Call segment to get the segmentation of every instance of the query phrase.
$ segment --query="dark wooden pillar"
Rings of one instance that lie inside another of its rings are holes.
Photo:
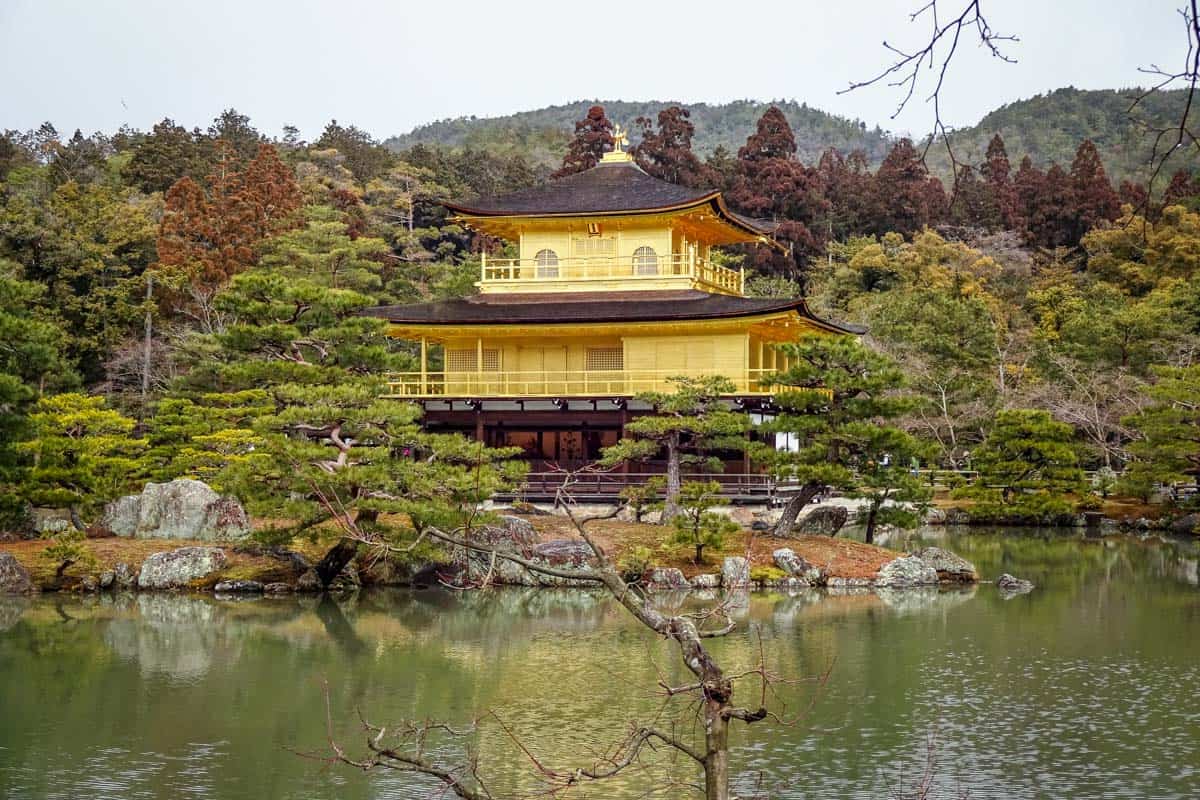
[[[619,423],[618,442],[625,437],[625,427],[628,420],[628,413],[626,405],[622,403],[619,409],[618,419]],[[627,474],[629,470],[628,461],[622,461],[618,469],[620,473]]]
[[[481,409],[477,409],[475,415],[475,437],[477,441],[484,442],[484,424],[483,415]]]

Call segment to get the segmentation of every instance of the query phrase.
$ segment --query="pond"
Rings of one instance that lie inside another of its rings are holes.
[[[458,594],[428,590],[372,592],[335,602],[309,597],[226,601],[198,595],[0,598],[0,796],[7,798],[421,798],[441,796],[435,788],[398,774],[365,774],[299,757],[293,751],[322,751],[325,739],[324,682],[328,683],[335,734],[351,750],[362,750],[354,708],[380,723],[430,715],[459,723],[491,710],[542,763],[562,768],[587,764],[588,754],[617,739],[631,719],[648,719],[663,703],[653,692],[660,672],[669,680],[682,678],[675,656],[602,594],[574,591],[507,591]],[[1200,781],[1200,596],[1197,543],[1128,538],[1089,540],[1070,532],[974,532],[926,530],[897,545],[935,541],[973,560],[986,578],[1008,571],[1039,584],[1034,593],[1005,600],[990,584],[961,590],[840,595],[815,589],[793,596],[754,594],[737,633],[712,647],[730,671],[753,666],[760,638],[770,669],[801,682],[777,688],[796,724],[736,728],[733,764],[745,776],[738,788],[780,798],[886,798],[914,785],[932,752],[940,796],[983,798],[1195,798]],[[472,742],[497,795],[531,794],[542,787],[522,752],[495,724],[485,724]],[[690,775],[684,766],[660,765],[570,797],[641,798],[665,774]],[[754,704],[757,692],[747,684],[741,697]],[[677,788],[655,796],[685,796]]]

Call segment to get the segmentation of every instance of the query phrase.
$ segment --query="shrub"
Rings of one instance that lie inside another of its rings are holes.
[[[750,579],[753,583],[764,585],[775,582],[787,577],[787,573],[775,566],[755,566],[750,571]]]
[[[630,584],[640,581],[645,574],[653,565],[653,552],[650,548],[643,546],[635,546],[628,551],[619,559],[618,567],[623,579]]]
[[[716,505],[720,487],[718,482],[684,482],[680,492],[680,513],[672,520],[673,530],[670,540],[672,544],[693,546],[695,550],[695,561],[703,564],[703,552],[706,547],[716,549],[723,546],[725,536],[738,531],[740,527],[730,519],[709,510]]]
[[[60,532],[44,534],[44,537],[50,539],[51,543],[42,553],[42,557],[55,567],[55,580],[60,582],[66,570],[73,565],[78,564],[89,568],[95,566],[96,562],[95,558],[85,544],[85,535],[83,531],[68,527]]]

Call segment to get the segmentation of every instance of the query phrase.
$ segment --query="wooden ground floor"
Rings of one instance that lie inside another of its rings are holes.
[[[529,477],[520,494],[532,501],[552,499],[561,484],[564,473],[597,461],[605,448],[616,444],[624,435],[627,423],[652,410],[622,399],[572,398],[538,403],[463,400],[431,401],[425,404],[424,426],[429,431],[458,433],[495,447],[517,447],[529,465]],[[747,452],[736,451],[706,452],[704,456],[721,460],[721,472],[689,475],[684,478],[716,480],[722,484],[722,494],[738,502],[767,502],[775,491],[774,482],[752,463]],[[627,485],[640,483],[654,475],[666,472],[666,460],[655,459],[592,475],[579,485],[580,500],[613,499]]]

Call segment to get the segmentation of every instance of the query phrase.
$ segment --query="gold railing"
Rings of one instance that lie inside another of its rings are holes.
[[[425,372],[395,373],[388,375],[388,397],[401,398],[446,397],[499,398],[522,397],[629,396],[651,391],[672,391],[673,385],[668,379],[681,373],[677,370],[626,370],[502,372]],[[734,385],[733,395],[772,394],[769,378],[777,373],[775,369],[749,369],[739,376],[727,376]]]
[[[705,285],[740,295],[744,289],[742,272],[723,267],[691,254],[667,254],[654,256],[559,258],[555,264],[539,263],[534,259],[485,259],[481,267],[481,279],[482,283],[515,285],[569,281],[596,281],[613,279],[651,281],[687,276]]]

